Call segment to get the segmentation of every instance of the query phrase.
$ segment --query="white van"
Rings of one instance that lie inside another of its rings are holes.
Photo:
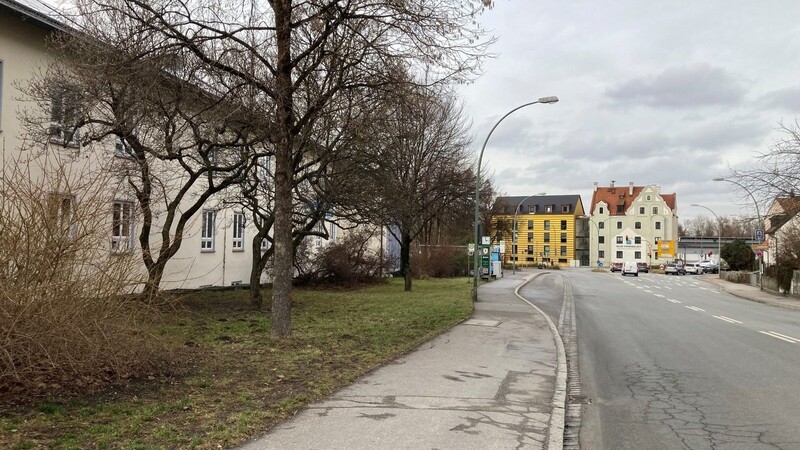
[[[638,266],[636,262],[630,261],[626,261],[623,265],[623,267],[621,273],[624,276],[628,274],[631,274],[638,277]]]

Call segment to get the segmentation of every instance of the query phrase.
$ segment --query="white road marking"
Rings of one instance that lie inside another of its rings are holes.
[[[800,339],[798,339],[788,336],[776,332],[768,331],[759,331],[760,333],[782,340],[791,343],[800,343]]]
[[[654,294],[655,296],[660,298],[664,298],[665,296],[661,294]]]
[[[691,306],[684,306],[687,308],[698,312],[702,311],[706,311],[705,310],[697,307]]]
[[[743,322],[724,316],[716,316],[716,315],[712,317],[731,323],[739,324],[743,323]]]
[[[675,303],[682,303],[682,302],[677,300],[671,299],[666,299],[670,302]]]

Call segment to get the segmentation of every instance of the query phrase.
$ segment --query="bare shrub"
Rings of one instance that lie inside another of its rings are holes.
[[[309,271],[301,281],[308,283],[317,283],[321,282],[345,285],[353,285],[376,282],[382,279],[383,270],[386,265],[386,261],[382,261],[378,250],[372,245],[374,234],[371,230],[358,230],[347,234],[340,242],[329,244],[313,258],[314,271]]]
[[[129,251],[111,252],[113,180],[101,171],[55,161],[48,162],[4,161],[0,177],[0,391],[16,388],[32,389],[87,384],[134,375],[150,366],[155,346],[154,338],[141,331],[141,321],[148,309],[133,296],[120,294],[129,293],[137,283],[139,260]]]
[[[449,246],[440,246],[438,247],[428,247],[428,249],[412,255],[412,270],[415,277],[420,278],[430,277],[439,278],[451,277],[464,275],[468,269],[468,257],[465,248]]]

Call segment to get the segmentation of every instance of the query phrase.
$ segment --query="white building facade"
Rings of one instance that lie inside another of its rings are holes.
[[[655,185],[635,186],[632,182],[627,186],[615,186],[613,181],[609,186],[601,187],[594,183],[594,189],[589,211],[590,257],[594,265],[608,267],[611,263],[628,261],[643,262],[653,266],[663,264],[674,259],[678,235],[677,197],[676,193],[666,194],[661,192],[660,186]]]

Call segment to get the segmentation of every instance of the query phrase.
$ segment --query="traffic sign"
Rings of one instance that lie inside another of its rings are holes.
[[[759,242],[763,242],[764,238],[764,230],[762,229],[757,229],[755,232],[755,240]]]

